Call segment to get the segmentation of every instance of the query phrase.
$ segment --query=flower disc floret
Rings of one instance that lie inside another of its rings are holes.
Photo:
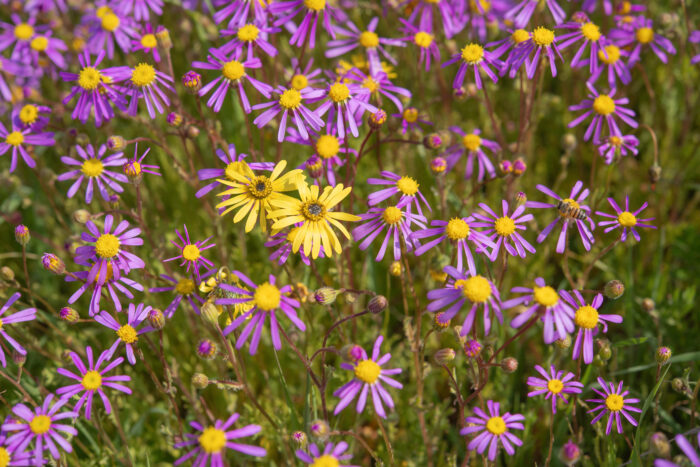
[[[465,46],[462,50],[461,56],[464,61],[470,65],[474,65],[478,64],[483,60],[484,56],[484,51],[483,47],[477,44],[472,43]]]
[[[279,307],[281,299],[281,292],[277,287],[267,282],[260,285],[256,290],[253,298],[256,306],[263,311],[271,311],[276,309]]]
[[[145,87],[151,84],[155,81],[156,77],[156,72],[153,66],[145,63],[141,63],[136,66],[132,71],[131,80],[134,85],[141,87]]]
[[[463,219],[459,218],[454,218],[450,220],[445,228],[445,233],[449,239],[454,240],[459,240],[464,239],[468,237],[470,233],[470,227]]]
[[[612,412],[616,412],[621,410],[624,406],[624,399],[621,395],[612,393],[608,395],[605,400],[605,404],[608,409]]]
[[[505,422],[503,418],[499,416],[489,418],[486,424],[486,430],[496,436],[501,435],[506,432],[507,427]]]
[[[463,295],[473,303],[482,303],[487,301],[490,297],[492,293],[492,288],[488,280],[482,276],[478,275],[465,279],[460,279],[455,282],[455,288],[461,288]]]
[[[478,134],[470,133],[462,137],[462,143],[465,148],[470,151],[476,151],[480,148],[481,144],[481,138]]]
[[[256,26],[252,24],[247,24],[238,29],[237,35],[238,39],[244,42],[250,42],[254,41],[258,38],[260,30]]]
[[[18,131],[14,131],[9,133],[6,137],[6,143],[12,146],[16,147],[21,145],[24,141],[24,134]]]
[[[283,108],[290,109],[295,109],[299,107],[301,103],[302,99],[302,95],[298,90],[294,89],[287,89],[282,94],[279,99],[279,103]]]
[[[81,381],[83,386],[87,390],[92,391],[96,390],[100,388],[102,384],[102,375],[97,371],[91,370],[86,372]]]
[[[409,107],[404,110],[403,115],[404,120],[409,123],[414,123],[417,121],[418,117],[418,110],[414,107]]]
[[[51,427],[51,418],[46,415],[37,415],[32,418],[29,424],[30,429],[34,434],[38,435],[42,435],[50,431]]]
[[[606,116],[611,114],[615,112],[616,105],[613,99],[609,96],[605,94],[601,94],[596,97],[593,103],[593,107],[594,111],[600,115]]]
[[[103,173],[104,167],[103,163],[98,159],[92,158],[84,161],[81,166],[81,170],[84,175],[88,177],[99,177]]]
[[[594,42],[598,41],[602,35],[599,27],[595,24],[591,22],[586,22],[581,27],[581,33],[585,38]]]
[[[317,202],[313,201],[309,201],[302,205],[302,213],[305,218],[310,221],[318,221],[324,218],[326,211],[325,206]]]
[[[598,51],[598,58],[603,62],[609,65],[615,64],[619,60],[621,55],[619,47],[612,45],[607,45],[605,48],[605,53],[602,49]]]
[[[41,52],[45,51],[48,47],[49,42],[47,38],[43,36],[38,36],[31,40],[30,45],[31,48],[36,51]]]
[[[413,178],[406,176],[402,176],[396,183],[397,187],[401,193],[407,196],[414,196],[418,191],[419,185]]]
[[[516,229],[515,223],[513,219],[509,217],[499,217],[494,223],[494,229],[497,234],[504,237],[508,237],[514,233]]]
[[[559,297],[556,291],[552,287],[548,286],[542,287],[535,287],[533,291],[533,298],[538,304],[546,307],[550,307],[555,305],[559,302]]]
[[[152,49],[156,47],[157,45],[157,40],[155,35],[150,33],[148,34],[143,35],[140,41],[141,46],[142,46],[147,49]]]
[[[532,33],[532,39],[534,43],[538,46],[543,47],[549,47],[553,42],[555,38],[554,31],[544,27],[537,27]]]
[[[329,159],[337,155],[340,149],[340,142],[334,135],[326,134],[319,137],[316,143],[316,150],[319,156],[325,159]]]
[[[515,44],[519,44],[526,41],[530,38],[530,34],[524,29],[517,29],[512,33],[511,37],[513,41]],[[546,29],[544,28],[537,28],[540,29]],[[534,41],[534,36],[533,39]],[[537,44],[540,45],[542,44]]]
[[[326,0],[304,0],[304,6],[310,10],[318,12],[324,10],[326,5]]]
[[[226,444],[226,435],[224,431],[213,427],[207,427],[197,439],[203,451],[209,454],[219,453],[223,450]]]
[[[101,82],[101,75],[99,71],[93,67],[88,66],[83,68],[79,73],[78,81],[78,85],[85,90],[89,91],[93,90],[97,88]]]
[[[102,28],[107,31],[112,32],[116,30],[120,25],[120,20],[118,16],[112,12],[110,12],[101,17],[101,22]]]
[[[547,384],[547,388],[551,393],[556,394],[560,393],[564,388],[564,385],[562,381],[558,379],[550,379]]]
[[[258,199],[263,199],[267,197],[272,191],[272,184],[267,176],[258,176],[251,180],[248,186],[248,190],[251,196]]]
[[[386,224],[392,225],[400,223],[403,215],[402,211],[398,208],[394,206],[390,206],[384,209],[382,216],[383,219]]]
[[[371,31],[365,31],[360,34],[359,42],[362,46],[366,48],[376,48],[379,44],[379,38],[377,34]]]
[[[645,44],[652,42],[654,38],[654,32],[652,28],[648,27],[642,27],[637,29],[635,34],[638,42]]]
[[[291,82],[292,88],[296,89],[297,90],[301,90],[305,89],[308,85],[308,78],[303,74],[297,74],[292,77]]]
[[[414,35],[414,43],[419,47],[423,48],[427,48],[431,46],[433,42],[433,36],[426,32],[420,31]]]
[[[200,257],[200,250],[196,245],[192,244],[188,244],[183,248],[182,253],[183,258],[188,261],[197,261]]]
[[[222,68],[222,75],[227,79],[231,81],[237,81],[246,75],[244,64],[236,60],[232,60],[225,63]]]
[[[634,227],[637,223],[637,219],[635,215],[628,211],[624,211],[618,215],[618,221],[621,226],[629,228],[630,227]]]
[[[126,344],[132,344],[138,340],[138,336],[136,331],[130,324],[125,324],[119,328],[116,332],[117,336]]]
[[[337,458],[332,455],[328,454],[324,454],[319,457],[314,459],[314,460],[310,467],[339,467],[340,464]]]
[[[14,29],[14,35],[16,39],[26,41],[30,39],[34,34],[34,30],[32,26],[26,23],[21,23],[16,25]]]
[[[175,286],[176,292],[181,295],[188,295],[194,292],[195,288],[195,284],[193,280],[188,278],[184,278],[179,280]]]
[[[592,329],[596,327],[598,323],[598,314],[597,310],[593,307],[589,305],[584,306],[580,307],[576,310],[574,320],[576,325],[582,328],[587,329]]]
[[[21,121],[25,124],[31,124],[36,121],[39,114],[39,110],[36,106],[31,104],[28,104],[23,106],[19,113],[19,117]]]
[[[344,102],[349,97],[350,93],[349,89],[346,84],[340,83],[334,83],[329,90],[329,96],[332,101],[336,103]]]
[[[354,373],[357,378],[362,381],[369,384],[374,384],[377,380],[381,372],[381,368],[377,363],[372,360],[362,360],[355,366]]]
[[[102,234],[97,240],[95,244],[95,250],[98,256],[102,258],[112,258],[116,256],[119,252],[120,242],[119,238],[112,234]]]

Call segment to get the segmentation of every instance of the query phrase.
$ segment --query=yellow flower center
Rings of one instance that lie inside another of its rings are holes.
[[[373,32],[369,31],[365,31],[360,34],[359,42],[362,46],[366,48],[376,48],[379,44],[379,38],[377,34]]]
[[[14,31],[14,35],[16,39],[26,41],[30,39],[34,34],[34,30],[32,26],[26,23],[22,23],[15,26]]]
[[[480,63],[483,59],[484,55],[484,51],[483,47],[477,44],[472,43],[465,46],[462,50],[461,56],[466,63],[473,65]]]
[[[93,90],[97,88],[101,81],[101,76],[100,72],[96,69],[88,66],[84,68],[80,71],[78,81],[78,85],[85,90]]]
[[[145,63],[141,63],[134,68],[132,72],[131,79],[132,83],[137,86],[142,87],[148,86],[154,82],[156,77],[156,72],[153,66]]]
[[[537,27],[532,33],[532,39],[534,43],[538,46],[545,47],[549,47],[553,42],[555,38],[554,31],[543,27]]]
[[[617,136],[610,136],[608,139],[608,140],[611,145],[619,148],[622,145],[623,139]]]
[[[541,287],[535,287],[533,293],[533,297],[536,302],[541,305],[546,307],[550,307],[555,305],[559,302],[559,297],[556,291],[552,287],[548,286]]]
[[[624,15],[628,14],[631,10],[631,2],[627,1],[622,1],[618,6],[618,13],[622,15]]]
[[[380,367],[377,363],[372,360],[363,360],[358,363],[354,369],[354,373],[357,378],[362,381],[369,384],[374,384],[380,375],[381,371]]]
[[[245,76],[245,68],[243,64],[235,60],[230,61],[225,63],[222,68],[222,75],[227,79],[231,81],[236,81],[240,79]]]
[[[95,248],[97,255],[103,258],[110,258],[114,257],[118,254],[120,247],[120,240],[115,235],[111,234],[102,234],[97,240],[95,244]]]
[[[494,228],[497,234],[504,237],[508,237],[514,233],[516,229],[516,225],[512,218],[508,217],[501,217],[496,220],[494,224]]]
[[[476,134],[473,133],[465,135],[462,139],[462,143],[465,148],[470,151],[476,151],[480,148],[481,144],[481,137]]]
[[[316,150],[318,155],[325,159],[328,159],[337,155],[340,149],[340,142],[334,135],[326,134],[319,137],[316,143]]]
[[[417,109],[413,107],[409,107],[404,110],[403,115],[404,120],[409,123],[413,123],[417,121],[418,117],[418,111]]]
[[[96,11],[96,16],[99,18],[103,18],[106,14],[111,13],[112,13],[112,9],[108,6],[100,6]]]
[[[350,94],[349,88],[345,84],[341,83],[336,83],[330,86],[329,93],[328,93],[331,100],[336,103],[344,102],[348,98]]]
[[[576,325],[583,328],[587,329],[591,329],[595,328],[598,322],[598,313],[596,309],[589,305],[585,305],[577,309],[574,320]]]
[[[467,279],[461,279],[456,281],[454,287],[457,288],[461,288],[464,296],[474,303],[482,303],[487,301],[490,297],[492,293],[492,288],[487,279],[480,275],[476,275]]]
[[[636,30],[636,37],[637,41],[643,44],[650,43],[654,38],[654,32],[652,28],[647,27],[643,27]]]
[[[368,89],[372,93],[376,93],[380,88],[380,84],[374,79],[370,77],[367,77],[363,82],[362,86]]]
[[[593,103],[593,107],[594,111],[600,115],[606,116],[612,114],[615,110],[616,106],[614,100],[606,94],[602,94],[595,98]]]
[[[339,462],[336,457],[329,454],[325,454],[315,459],[314,460],[310,467],[339,467]]]
[[[120,26],[120,21],[119,17],[115,14],[110,12],[101,17],[101,22],[102,28],[107,31],[112,32],[116,30]]]
[[[412,178],[407,176],[403,176],[396,182],[396,186],[402,194],[409,196],[414,196],[418,192],[419,184]]]
[[[0,319],[0,330],[2,329],[3,323],[2,319]]]
[[[591,22],[586,22],[581,27],[581,32],[584,37],[589,40],[596,42],[600,39],[601,35],[600,30],[598,26]]]
[[[82,383],[83,387],[87,390],[92,391],[96,390],[100,388],[102,384],[102,377],[99,372],[93,370],[86,372],[82,379]]]
[[[547,388],[551,393],[556,394],[560,393],[563,389],[564,385],[562,381],[558,379],[552,379],[548,381]]]
[[[243,167],[247,164],[242,161],[233,161],[226,165],[225,171],[225,175],[228,180],[234,181],[236,180],[235,176],[236,174],[241,175],[243,174]]]
[[[125,324],[119,328],[116,332],[117,335],[124,343],[129,344],[136,342],[138,340],[138,336],[136,331],[130,324]]]
[[[481,14],[482,10],[484,14],[489,12],[491,8],[491,2],[487,0],[470,0],[469,2],[471,11]]]
[[[506,430],[506,426],[505,422],[501,416],[495,416],[497,417],[492,417],[487,421],[486,426],[487,431],[497,436],[503,434]]]
[[[281,298],[281,292],[277,287],[267,282],[266,282],[258,286],[254,294],[254,301],[256,306],[263,311],[271,311],[276,309],[279,307]]]
[[[605,63],[610,65],[616,63],[619,59],[621,55],[620,50],[617,46],[613,45],[609,45],[605,47],[605,53],[607,53],[607,58],[601,49],[598,52],[598,58]]]
[[[157,45],[157,40],[154,34],[146,34],[141,38],[140,42],[143,47],[147,49],[152,49],[156,47]]]
[[[618,221],[621,226],[626,227],[634,227],[637,223],[637,219],[635,215],[627,211],[623,211],[625,212],[620,213],[618,217]]]
[[[515,44],[519,44],[526,41],[530,38],[530,34],[524,29],[516,29],[512,34],[511,38]],[[540,45],[542,44],[537,44]]]
[[[268,177],[260,175],[251,180],[248,186],[248,191],[251,196],[257,199],[262,199],[267,197],[272,191],[272,185]]]
[[[304,5],[309,9],[313,11],[323,11],[326,5],[326,0],[304,0]]]
[[[308,80],[306,76],[302,74],[297,74],[292,77],[291,82],[292,88],[299,90],[305,89],[308,85]]]
[[[188,244],[183,248],[182,253],[183,258],[188,261],[196,261],[200,256],[200,250],[196,245],[192,244]]]
[[[324,205],[316,201],[306,201],[302,206],[302,215],[308,220],[313,222],[318,221],[324,218],[326,213],[326,209]]]
[[[141,165],[138,161],[133,160],[125,164],[124,173],[129,177],[138,177],[141,173]]]
[[[21,121],[25,124],[30,124],[34,123],[37,119],[39,112],[37,106],[30,104],[26,104],[28,105],[23,106],[19,113],[19,117]]]
[[[418,46],[422,48],[426,48],[430,47],[433,41],[433,36],[426,32],[420,31],[414,35],[414,43]]]
[[[176,292],[181,295],[188,295],[193,292],[195,288],[195,284],[193,280],[186,278],[184,278],[179,280],[175,287]]]
[[[41,52],[45,51],[48,47],[48,39],[43,36],[39,36],[35,38],[30,42],[30,47],[34,50],[40,52]]]
[[[618,394],[609,394],[605,400],[605,404],[608,409],[613,412],[620,411],[624,406],[624,401],[623,397]]]
[[[6,136],[6,143],[12,146],[16,147],[20,145],[24,142],[24,134],[18,131],[13,131]]]
[[[218,453],[222,451],[226,444],[226,435],[224,431],[210,426],[204,430],[197,440],[204,451],[209,454]]]
[[[459,218],[452,218],[448,223],[445,229],[445,232],[448,238],[452,240],[457,240],[464,239],[468,237],[470,233],[470,227],[463,219]]]
[[[51,425],[51,420],[49,416],[43,415],[35,415],[29,424],[30,429],[34,434],[41,435],[46,433],[50,431]]]
[[[400,209],[394,206],[388,206],[384,211],[382,215],[383,220],[386,224],[393,225],[401,222],[403,214]]]
[[[85,176],[90,177],[97,177],[101,175],[104,167],[102,162],[100,160],[93,158],[87,160],[82,163],[81,170]]]
[[[113,267],[111,261],[109,261],[108,263],[107,261],[106,274],[106,281],[110,281],[113,277]],[[95,280],[95,281],[99,281],[101,276],[99,271],[99,269],[96,275]]]
[[[294,89],[286,89],[279,99],[279,104],[283,107],[287,109],[296,109],[301,104],[302,98],[301,94],[298,90]]]
[[[238,39],[244,42],[250,42],[254,41],[258,38],[260,31],[255,25],[251,24],[247,24],[238,29],[237,35]]]
[[[11,461],[12,460],[9,452],[8,452],[6,448],[2,447],[0,447],[0,467],[7,467]]]

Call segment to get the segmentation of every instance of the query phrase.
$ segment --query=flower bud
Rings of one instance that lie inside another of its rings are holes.
[[[577,144],[577,139],[575,135],[571,133],[567,133],[562,136],[561,143],[562,147],[565,152],[571,152],[576,148]]]
[[[677,392],[682,393],[688,392],[687,391],[686,385],[684,382],[681,378],[674,378],[671,382],[672,389]]]
[[[306,446],[307,442],[307,437],[305,433],[301,431],[295,431],[291,436],[292,441],[300,448],[304,448]]]
[[[467,90],[464,86],[460,86],[460,87],[452,89],[452,93],[455,100],[460,101],[464,100],[467,96]]]
[[[444,348],[435,352],[433,358],[436,364],[441,365],[446,365],[454,359],[457,353],[451,348]]]
[[[153,328],[157,330],[161,330],[165,327],[166,321],[165,317],[162,311],[158,309],[152,308],[148,315],[148,319],[149,323]]]
[[[362,349],[359,345],[353,344],[343,346],[340,350],[340,354],[343,359],[349,362],[355,362],[363,358]]]
[[[10,268],[6,266],[3,266],[0,270],[0,278],[1,278],[6,281],[14,281],[15,277],[14,271]]]
[[[445,158],[441,157],[436,157],[431,160],[430,165],[431,169],[434,174],[439,174],[444,173],[447,168],[447,162]]]
[[[567,335],[563,338],[557,339],[555,343],[560,349],[565,350],[571,347],[572,341],[571,336]]]
[[[479,88],[473,83],[468,83],[465,87],[466,94],[467,96],[472,98],[476,97],[479,93]]]
[[[601,367],[605,366],[605,360],[603,360],[599,354],[595,354],[594,358],[592,363],[594,366]]]
[[[172,49],[173,45],[170,34],[168,29],[162,26],[158,26],[155,33],[157,40],[158,44],[164,49]]]
[[[650,298],[644,298],[642,301],[641,305],[643,310],[648,313],[654,311],[655,309],[655,302]]]
[[[15,239],[21,246],[25,246],[29,242],[31,237],[28,227],[20,223],[15,229]]]
[[[670,444],[667,437],[663,433],[659,432],[655,432],[650,436],[649,441],[649,447],[653,455],[656,457],[668,458],[670,455]]]
[[[433,329],[438,332],[446,330],[450,325],[450,320],[448,318],[445,322],[443,318],[445,313],[443,312],[439,312],[435,314],[433,321]]]
[[[464,346],[465,354],[469,357],[474,358],[480,354],[482,349],[481,345],[478,341],[474,340],[468,340]],[[516,365],[517,367],[517,360]]]
[[[199,136],[200,132],[199,128],[193,125],[189,125],[186,130],[186,136],[190,139],[194,139]]]
[[[206,388],[209,384],[209,378],[205,375],[201,373],[196,373],[192,375],[192,377],[191,381],[194,387],[198,389],[202,389]]]
[[[672,355],[672,352],[670,348],[664,346],[657,348],[656,355],[656,362],[662,365],[668,362]]]
[[[372,130],[376,131],[377,130],[386,123],[387,119],[387,114],[383,109],[378,109],[375,113],[371,114],[368,119],[368,124]]]
[[[142,180],[143,174],[140,163],[134,159],[129,159],[122,167],[123,173],[129,178],[132,183],[137,184]]]
[[[167,115],[166,120],[166,122],[171,126],[176,128],[180,127],[183,121],[183,118],[181,114],[175,112],[171,112]]]
[[[107,140],[107,147],[112,151],[117,152],[123,150],[126,146],[126,140],[122,136],[116,135],[112,135]]]
[[[383,312],[388,306],[388,301],[386,297],[382,295],[376,295],[370,299],[367,305],[367,310],[371,312],[369,313],[376,314]]]
[[[574,22],[581,23],[585,23],[589,22],[589,18],[585,12],[581,11],[577,11],[572,14],[571,18]]]
[[[186,89],[192,94],[196,94],[201,89],[202,85],[201,75],[194,71],[189,71],[184,74],[182,78],[182,82]]]
[[[499,164],[499,170],[501,175],[505,175],[511,173],[513,170],[513,165],[510,161],[506,160],[502,160]]]
[[[612,355],[612,353],[611,349],[609,345],[606,345],[601,347],[598,353],[598,356],[604,361],[606,361],[610,359]]]
[[[14,363],[18,366],[22,366],[26,362],[27,358],[26,352],[25,354],[23,354],[15,350],[13,350],[12,353],[12,359]]]
[[[516,371],[518,367],[518,360],[512,357],[506,357],[501,361],[500,365],[502,369],[505,373],[512,373]]]
[[[217,351],[217,347],[215,343],[209,339],[203,339],[198,342],[197,348],[197,353],[199,357],[207,360],[212,358],[216,355]]]
[[[662,169],[660,165],[656,163],[655,163],[650,167],[649,172],[649,178],[651,183],[653,184],[657,183],[661,179]]]
[[[581,451],[578,445],[574,443],[570,440],[565,443],[560,452],[560,459],[567,465],[572,465],[578,461],[581,456]]]
[[[325,421],[321,420],[313,420],[310,425],[310,431],[313,436],[322,440],[327,438],[330,432],[330,427]]]
[[[54,254],[50,253],[45,253],[42,257],[42,264],[44,268],[54,273],[59,275],[64,273],[66,268],[64,262],[58,257]]]
[[[402,270],[401,263],[397,261],[395,261],[390,264],[389,271],[390,274],[395,277],[399,277],[401,274]]]
[[[314,299],[318,304],[325,305],[330,305],[334,303],[339,295],[345,290],[343,289],[336,289],[329,287],[321,287],[314,292]]]
[[[200,309],[200,315],[204,321],[206,323],[216,328],[220,327],[218,318],[219,316],[219,311],[217,307],[211,301],[207,301]]]
[[[515,202],[517,207],[524,205],[527,201],[527,197],[525,193],[523,192],[518,192],[515,197]]]
[[[63,307],[59,312],[60,319],[69,323],[76,323],[79,319],[79,313],[74,309],[70,307]]]
[[[517,158],[513,163],[513,173],[518,176],[522,175],[526,170],[527,166],[523,158]]]
[[[432,133],[425,136],[423,140],[423,146],[427,149],[438,149],[442,144],[442,140],[441,136],[437,133]]]
[[[312,179],[316,179],[323,176],[323,160],[316,155],[312,155],[305,163],[305,167],[307,172]]]
[[[76,137],[76,143],[81,146],[85,146],[90,143],[90,137],[84,133],[79,133]]]
[[[625,286],[621,281],[617,280],[612,280],[607,282],[604,288],[604,294],[607,298],[612,299],[617,299],[622,296],[625,290]]]
[[[75,221],[80,224],[85,224],[91,217],[91,215],[87,210],[83,209],[79,209],[74,212],[72,216]]]

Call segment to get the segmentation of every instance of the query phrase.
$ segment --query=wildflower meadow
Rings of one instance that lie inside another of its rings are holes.
[[[427,466],[700,466],[700,322],[695,304],[700,274],[700,5],[697,0],[628,1],[624,0],[0,0],[0,466]]]

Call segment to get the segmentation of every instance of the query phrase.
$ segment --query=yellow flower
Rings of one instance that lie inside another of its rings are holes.
[[[348,196],[352,189],[351,187],[344,188],[342,184],[324,188],[323,192],[319,194],[319,187],[315,185],[309,186],[303,181],[298,184],[300,200],[287,197],[275,199],[271,202],[275,207],[280,208],[271,213],[272,217],[278,218],[272,227],[275,231],[299,223],[303,224],[297,228],[292,244],[294,253],[298,252],[303,243],[305,254],[310,255],[314,259],[318,257],[322,244],[326,255],[331,255],[333,251],[339,254],[343,251],[338,238],[332,227],[335,227],[343,233],[347,239],[352,238],[347,230],[339,221],[360,221],[359,217],[351,214],[339,212],[334,212],[330,210]]]
[[[256,175],[245,162],[241,163],[238,170],[227,171],[227,176],[231,180],[217,179],[218,182],[231,188],[217,195],[231,197],[217,204],[217,208],[227,207],[220,215],[222,216],[238,208],[233,220],[234,224],[240,221],[248,215],[245,227],[245,232],[250,232],[255,225],[258,218],[263,232],[267,231],[266,218],[270,217],[270,212],[272,208],[271,202],[275,200],[293,199],[281,193],[296,189],[298,182],[305,180],[302,170],[296,169],[280,176],[286,165],[286,161],[282,160],[277,164],[270,175]]]

